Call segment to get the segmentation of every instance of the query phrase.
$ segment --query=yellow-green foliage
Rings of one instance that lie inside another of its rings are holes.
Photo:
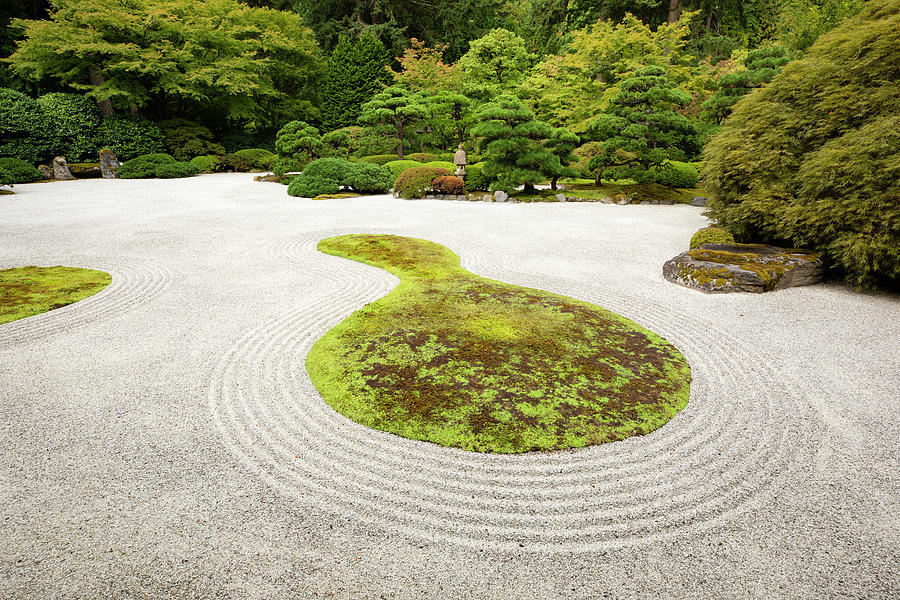
[[[82,300],[102,290],[111,283],[111,276],[107,273],[96,270],[60,266],[50,267],[30,266],[0,270],[0,324],[32,316]]]
[[[305,363],[312,380],[328,404],[355,422],[402,436],[472,451],[506,453],[581,447],[648,433],[670,420],[688,402],[690,369],[682,355],[661,337],[603,308],[547,292],[485,279],[460,268],[458,256],[443,246],[423,240],[384,235],[351,235],[321,240],[318,250],[384,268],[400,278],[400,284],[390,294],[354,313],[315,343]]]
[[[707,227],[699,230],[693,235],[690,241],[689,249],[696,249],[705,244],[733,244],[735,240],[731,233],[719,227]]]
[[[900,4],[895,0],[870,0],[861,13],[818,40],[804,58],[789,64],[769,84],[739,101],[720,133],[712,137],[705,150],[703,178],[711,197],[710,208],[718,221],[739,239],[816,249],[836,273],[856,286],[892,288],[900,284],[900,74]]]

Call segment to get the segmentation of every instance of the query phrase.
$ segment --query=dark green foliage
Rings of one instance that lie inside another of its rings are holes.
[[[559,177],[577,177],[579,173],[578,169],[568,167],[571,162],[577,161],[578,157],[572,152],[580,145],[580,138],[576,135],[564,128],[554,128],[549,139],[545,140],[544,146],[552,152],[557,158],[560,164],[560,169],[551,175],[551,189],[556,191]]]
[[[432,189],[436,192],[447,194],[461,195],[466,193],[466,187],[464,181],[458,177],[450,175],[438,177],[432,181]]]
[[[365,194],[370,193],[384,193],[389,191],[393,187],[394,179],[389,169],[383,166],[370,163],[360,162],[356,163],[349,163],[351,166],[345,175],[342,183],[350,187],[357,192]]]
[[[0,167],[0,186],[11,186],[16,182],[12,174],[8,171],[2,167]]]
[[[164,152],[164,137],[159,127],[147,119],[136,116],[115,116],[105,117],[97,130],[97,148],[108,148],[114,152],[120,161],[126,161],[141,155]]]
[[[731,233],[726,230],[719,227],[710,226],[700,229],[691,237],[689,249],[697,249],[706,244],[734,244],[735,240]]]
[[[304,174],[293,179],[288,186],[287,192],[289,196],[312,198],[321,194],[330,194],[337,193],[342,188],[336,180],[323,177],[319,177],[309,176]]]
[[[258,148],[251,148],[236,151],[231,155],[240,159],[248,165],[247,171],[267,171],[271,170],[277,157],[275,154],[267,150]]]
[[[384,86],[390,82],[391,77],[387,67],[390,62],[390,57],[382,44],[372,34],[366,34],[356,40],[345,36],[341,37],[329,59],[322,91],[322,117],[326,128],[331,130],[357,124],[362,105],[368,101]]]
[[[379,165],[383,165],[389,162],[397,162],[398,160],[396,154],[377,154],[379,155],[364,156],[359,159],[364,162],[371,163]]]
[[[0,156],[16,157],[33,164],[48,161],[58,154],[62,146],[62,141],[49,119],[36,101],[20,92],[5,88],[0,88]]]
[[[485,163],[474,163],[466,166],[466,171],[465,182],[467,189],[471,190],[488,191],[494,179],[484,174],[483,168]]]
[[[13,157],[4,157],[0,159],[0,169],[3,169],[11,179],[10,183],[28,183],[38,181],[43,178],[40,172],[30,163],[21,159]]]
[[[553,136],[553,127],[543,122],[535,120],[533,112],[525,107],[513,96],[501,96],[496,102],[486,105],[475,114],[479,123],[471,132],[480,138],[478,148],[483,154],[483,174],[497,180],[491,187],[511,192],[523,184],[526,191],[534,191],[534,185],[547,178],[564,172],[559,159],[543,142]]]
[[[699,180],[699,174],[696,168],[690,164],[684,162],[667,160],[663,164],[651,167],[651,172],[652,180],[662,185],[678,188],[694,188],[697,184]]]
[[[218,137],[219,143],[224,147],[226,152],[232,153],[238,150],[248,148],[261,148],[272,152],[276,152],[274,140],[275,136],[272,131],[263,131],[252,133],[241,131],[230,131]]]
[[[187,161],[194,157],[204,155],[223,155],[227,152],[223,146],[213,141],[213,134],[208,128],[196,122],[181,118],[176,118],[162,121],[158,123],[164,137],[164,144],[168,153],[180,161]]]
[[[220,171],[222,156],[206,155],[207,156],[199,156],[195,157],[188,162],[198,168],[201,173],[214,173]]]
[[[900,280],[900,72],[897,50],[900,45],[900,3],[890,0],[870,0],[860,14],[818,40],[805,57],[786,66],[767,86],[754,92],[738,103],[721,131],[710,139],[704,154],[703,182],[711,197],[710,207],[718,222],[731,231],[739,241],[756,241],[810,248],[819,252],[836,275],[842,275],[855,286],[895,288]]]
[[[310,162],[303,170],[303,174],[309,177],[328,179],[341,182],[345,174],[349,169],[352,164],[348,161],[336,158],[324,158]]]
[[[283,175],[289,173],[294,173],[301,172],[306,164],[298,160],[291,158],[285,158],[276,158],[272,166],[272,170],[275,175]]]
[[[394,183],[394,189],[399,197],[407,199],[416,199],[423,198],[426,194],[432,190],[432,182],[439,177],[450,175],[449,171],[442,168],[420,167],[415,167],[403,171]]]
[[[746,70],[729,73],[723,76],[716,84],[716,90],[703,104],[705,111],[701,116],[706,120],[713,123],[721,123],[730,113],[734,104],[753,89],[761,87],[770,81],[789,60],[786,49],[782,46],[773,46],[755,50],[749,53],[744,63]]]
[[[322,142],[325,147],[325,157],[331,157],[344,158],[383,154],[391,149],[390,140],[381,135],[371,128],[356,126],[350,126],[327,133],[322,136]],[[396,154],[384,155],[391,156],[390,160],[396,159]]]
[[[276,164],[267,168],[273,168],[277,166],[275,170],[276,174],[282,174],[289,171],[299,171],[310,162],[326,155],[325,146],[322,142],[319,130],[303,121],[295,120],[283,126],[276,135],[275,147],[278,157],[281,161]]]
[[[426,163],[434,161],[437,161],[441,159],[438,155],[430,153],[422,152],[417,153],[412,153],[405,156],[406,159],[422,163]]]
[[[425,166],[421,163],[413,160],[395,160],[383,164],[391,171],[394,181],[405,169]]]
[[[62,139],[59,151],[70,163],[86,160],[97,160],[100,148],[96,145],[95,134],[101,120],[101,114],[95,102],[82,95],[65,93],[50,93],[38,97],[37,102],[45,114],[52,128]]]
[[[119,177],[125,179],[162,178],[177,178],[186,177],[198,174],[201,170],[196,166],[187,162],[180,162],[170,155],[161,153],[143,155],[129,160],[122,164],[119,170]]]
[[[631,179],[640,183],[656,182],[660,172],[651,169],[667,160],[682,160],[695,154],[699,149],[696,127],[689,119],[675,111],[675,107],[687,105],[691,99],[689,95],[679,90],[669,81],[663,68],[651,66],[642,68],[620,84],[620,92],[612,98],[609,110],[597,118],[591,125],[592,134],[602,142],[602,153],[592,158],[588,164],[589,168],[600,170],[596,178],[610,180]]]

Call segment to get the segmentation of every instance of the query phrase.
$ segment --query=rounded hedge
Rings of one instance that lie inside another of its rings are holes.
[[[425,166],[421,163],[413,160],[397,160],[388,162],[383,165],[391,171],[394,181],[405,170],[409,168]]]
[[[160,128],[152,122],[142,117],[136,116],[113,116],[105,117],[97,129],[96,138],[96,148],[108,148],[114,152],[120,161],[126,161],[144,155],[165,152],[164,137]]]
[[[420,152],[418,153],[414,153],[408,154],[403,157],[406,159],[413,160],[422,163],[426,163],[441,160],[441,157],[435,154],[431,153]]]
[[[699,230],[691,237],[689,249],[697,249],[706,244],[734,244],[735,240],[731,233],[726,230],[719,227],[711,226]]]
[[[363,162],[372,163],[382,165],[388,162],[394,161],[398,159],[396,154],[383,154],[381,155],[374,155],[361,157],[360,160]]]
[[[489,191],[491,183],[496,180],[483,174],[483,163],[475,163],[466,166],[466,170],[465,183],[468,190]]]
[[[260,171],[270,171],[272,168],[277,158],[277,155],[267,150],[258,148],[252,148],[235,151],[233,155],[245,161],[251,168],[247,170]]]
[[[432,191],[432,182],[439,177],[450,175],[448,169],[423,166],[404,170],[394,183],[394,187],[395,191],[399,197],[407,199],[414,199],[423,198],[427,192]]]
[[[652,167],[650,171],[655,182],[666,186],[678,188],[694,188],[697,184],[699,180],[699,173],[695,167],[689,163],[669,160],[658,167]]]
[[[434,160],[426,163],[422,166],[434,168],[441,168],[446,169],[452,173],[455,173],[456,166],[453,162],[445,161]]]
[[[197,167],[201,173],[214,173],[218,171],[221,164],[221,156],[206,155],[204,156],[197,156],[190,160],[189,163]]]
[[[461,195],[466,193],[466,188],[463,180],[455,176],[443,176],[435,178],[432,184],[432,189],[436,192],[447,194]]]
[[[303,170],[303,174],[312,177],[330,179],[340,182],[343,180],[345,174],[351,167],[354,164],[346,160],[337,158],[323,158],[310,162]]]
[[[291,196],[311,198],[324,194],[333,194],[339,192],[341,187],[338,181],[326,177],[310,176],[304,174],[293,179],[288,186],[287,194]]]
[[[834,273],[857,287],[895,289],[900,287],[900,149],[900,61],[896,60],[900,39],[900,4],[894,0],[869,0],[859,14],[818,39],[803,58],[788,64],[768,85],[751,93],[738,102],[720,132],[711,137],[705,149],[703,177],[714,217],[740,241],[756,241],[810,248],[818,252]]]
[[[42,174],[31,164],[21,159],[12,157],[0,158],[0,168],[6,171],[11,179],[10,183],[29,183],[43,179]]]
[[[191,176],[200,173],[200,168],[188,162],[180,162],[170,155],[163,153],[155,153],[140,156],[123,163],[119,170],[119,177],[125,179],[162,178],[178,178]]]
[[[24,160],[33,165],[50,160],[59,153],[62,147],[62,140],[44,111],[35,100],[18,91],[6,88],[0,88],[0,156],[13,157]]]
[[[186,161],[194,157],[204,155],[222,155],[226,153],[224,146],[214,142],[212,133],[210,129],[196,122],[181,118],[175,118],[161,121],[158,124],[164,136],[164,142],[167,152],[180,161]]]
[[[59,151],[70,163],[97,159],[99,151],[96,140],[96,131],[101,122],[101,114],[95,102],[79,94],[63,93],[48,93],[37,98],[37,102],[57,134],[61,137],[61,145]]]
[[[347,185],[359,193],[384,193],[389,191],[393,187],[394,179],[389,169],[383,166],[370,163],[360,162],[362,163],[347,163],[351,165],[341,181],[342,184]]]

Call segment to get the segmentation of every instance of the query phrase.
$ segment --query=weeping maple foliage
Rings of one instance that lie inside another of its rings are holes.
[[[804,58],[788,64],[767,87],[756,90],[738,102],[722,130],[710,139],[705,149],[703,175],[714,217],[741,241],[757,241],[813,248],[822,254],[833,273],[858,287],[896,289],[900,283],[900,61],[896,60],[900,41],[900,4],[894,0],[871,0],[860,14],[819,39]]]

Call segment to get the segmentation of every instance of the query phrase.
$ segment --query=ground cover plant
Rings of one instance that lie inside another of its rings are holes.
[[[321,240],[319,251],[381,267],[402,280],[391,293],[351,315],[315,343],[305,363],[314,384],[329,405],[356,422],[401,436],[479,452],[509,453],[588,446],[648,433],[670,420],[688,402],[690,370],[685,358],[663,338],[603,308],[554,294],[482,278],[461,268],[457,254],[430,241],[387,235],[349,235]]]
[[[110,274],[97,270],[61,266],[47,267],[28,266],[0,270],[0,324],[6,323],[39,314],[77,302],[97,293],[109,285],[111,278]]]

